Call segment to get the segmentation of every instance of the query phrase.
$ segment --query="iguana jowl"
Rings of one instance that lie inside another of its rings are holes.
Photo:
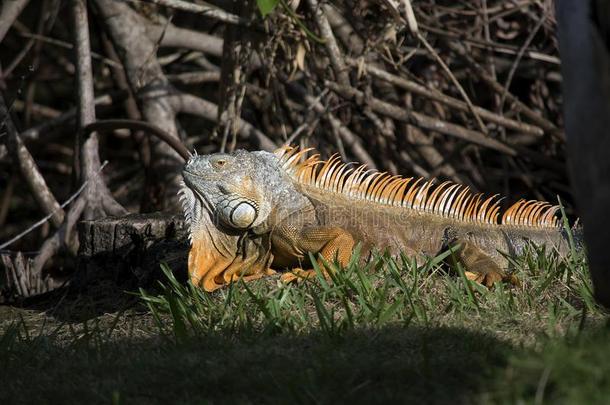
[[[317,154],[307,157],[309,151],[285,146],[274,153],[238,151],[230,154],[194,155],[183,169],[184,184],[181,195],[186,218],[190,225],[191,247],[188,263],[189,275],[192,283],[210,292],[241,277],[247,281],[284,269],[291,270],[282,277],[287,281],[298,276],[308,276],[314,271],[301,268],[307,262],[308,252],[321,255],[324,259],[346,265],[356,243],[361,243],[364,254],[374,248],[419,257],[432,256],[449,246],[460,246],[455,256],[463,265],[468,277],[489,286],[496,281],[509,278],[506,274],[507,260],[500,251],[512,255],[520,253],[528,240],[565,251],[567,243],[555,215],[558,207],[545,202],[520,200],[501,214],[497,196],[483,199],[481,194],[472,194],[467,187],[447,182],[436,185],[423,179],[406,178],[368,170],[363,166],[342,163],[336,155],[323,162]]]

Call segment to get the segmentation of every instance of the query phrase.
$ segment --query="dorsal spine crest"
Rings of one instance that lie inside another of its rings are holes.
[[[497,194],[484,199],[482,193],[472,194],[470,187],[446,181],[434,186],[434,180],[417,179],[413,182],[413,177],[403,177],[368,169],[363,164],[353,168],[354,163],[343,163],[336,153],[326,161],[320,160],[320,154],[307,155],[313,148],[299,149],[298,147],[284,146],[274,152],[279,158],[280,166],[295,182],[324,191],[340,194],[348,198],[369,201],[379,204],[393,206],[436,215],[474,224],[499,225],[521,227],[544,228],[559,228],[559,220],[556,215],[560,207],[543,201],[521,199],[508,208],[500,216],[500,202],[504,199]]]

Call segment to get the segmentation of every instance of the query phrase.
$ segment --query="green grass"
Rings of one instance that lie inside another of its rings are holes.
[[[431,403],[607,403],[610,393],[610,333],[604,312],[594,304],[585,260],[578,252],[565,257],[533,247],[512,263],[522,286],[499,285],[491,291],[467,280],[460,269],[448,275],[442,261],[450,252],[419,266],[404,256],[396,260],[384,255],[376,255],[365,265],[360,265],[356,254],[345,270],[335,271],[331,281],[319,278],[285,286],[275,277],[246,284],[240,282],[210,295],[179,281],[164,267],[165,279],[155,291],[139,291],[139,305],[94,316],[78,316],[85,305],[79,300],[64,303],[46,315],[35,309],[12,309],[7,321],[0,321],[0,403],[293,403],[424,401]]]

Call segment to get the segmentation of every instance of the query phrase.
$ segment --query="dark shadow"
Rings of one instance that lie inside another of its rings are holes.
[[[169,267],[180,282],[187,281],[187,261],[189,245],[182,218],[161,213],[150,214],[134,214],[120,218],[107,218],[95,221],[84,221],[79,224],[79,234],[82,241],[76,266],[76,270],[66,278],[70,281],[69,286],[44,294],[10,303],[9,305],[42,311],[62,322],[77,323],[108,313],[120,311],[142,302],[130,292],[137,292],[140,287],[152,292],[160,279],[165,279],[159,263],[163,263]]]
[[[73,323],[78,324],[84,321],[96,318],[105,314],[118,312],[139,307],[145,309],[143,302],[137,295],[140,287],[153,294],[158,288],[158,282],[165,279],[158,262],[154,269],[147,272],[145,280],[126,272],[117,273],[117,277],[99,277],[87,284],[81,284],[69,285],[41,295],[4,304],[8,307],[11,307],[42,312],[60,322],[69,324]],[[174,271],[178,280],[186,282],[186,266],[178,266]]]
[[[246,332],[218,333],[177,344],[164,339],[127,339],[101,344],[86,339],[67,348],[43,340],[26,344],[17,343],[8,354],[0,351],[2,389],[0,395],[0,403],[108,403],[115,400],[125,403],[446,403],[471,403],[485,393],[505,364],[510,346],[487,334],[453,328],[384,327],[371,330],[358,330],[347,333],[340,338],[330,338],[319,333],[302,336],[255,334]]]

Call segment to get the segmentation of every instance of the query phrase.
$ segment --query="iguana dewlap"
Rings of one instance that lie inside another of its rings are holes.
[[[364,255],[372,249],[422,257],[433,256],[448,246],[459,246],[456,257],[463,265],[469,277],[487,285],[506,278],[507,260],[500,251],[512,255],[520,253],[528,240],[564,251],[567,243],[555,215],[558,207],[545,202],[520,200],[501,214],[497,196],[483,199],[481,194],[472,194],[466,186],[445,182],[438,185],[422,179],[405,178],[368,170],[363,166],[342,163],[336,156],[322,162],[317,155],[307,157],[308,151],[285,146],[274,153],[238,151],[230,154],[194,155],[183,169],[184,184],[181,193],[186,218],[189,223],[192,246],[189,254],[188,269],[192,283],[210,291],[241,278],[250,280],[281,270],[289,270],[284,279],[312,275],[312,270],[303,269],[311,252],[331,262],[336,259],[342,266],[347,264],[357,243],[361,243]]]

